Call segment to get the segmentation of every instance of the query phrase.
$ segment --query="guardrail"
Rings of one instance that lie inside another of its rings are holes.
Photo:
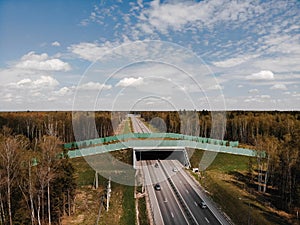
[[[126,134],[123,134],[119,135],[93,139],[67,143],[64,144],[64,149],[69,150],[79,148],[83,148],[97,145],[102,144],[108,144],[112,142],[124,141],[130,139],[140,139],[151,138],[168,139],[172,139],[185,140],[194,141],[198,142],[224,146],[236,147],[240,144],[239,143],[238,141],[228,141],[202,137],[187,135],[175,133],[130,133]]]

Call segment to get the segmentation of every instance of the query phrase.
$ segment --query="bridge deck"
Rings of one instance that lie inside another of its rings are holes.
[[[170,133],[130,133],[121,135],[113,136],[70,143],[66,143],[64,147],[68,152],[70,158],[92,155],[102,153],[124,149],[139,147],[186,147],[205,150],[210,151],[242,155],[250,156],[252,157],[257,156],[258,152],[254,150],[243,148],[237,148],[238,142],[230,142],[222,140],[218,140],[209,138],[205,138],[187,135]],[[265,152],[260,152],[261,156],[265,158]]]

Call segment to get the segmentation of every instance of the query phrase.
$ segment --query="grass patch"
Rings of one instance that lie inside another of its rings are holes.
[[[209,193],[213,200],[220,206],[221,210],[229,216],[236,225],[253,224],[257,224],[272,225],[276,224],[281,225],[288,224],[288,222],[272,209],[266,206],[257,200],[259,196],[254,190],[249,192],[250,188],[247,188],[246,180],[240,179],[242,175],[246,175],[248,171],[249,161],[250,157],[222,153],[218,153],[211,165],[205,170],[207,171],[201,173],[202,177],[195,174],[193,174],[194,176]],[[200,150],[195,150],[191,156],[190,160],[193,167],[199,167],[199,163],[203,155],[204,151]],[[188,150],[188,154],[191,154],[192,150]]]
[[[148,219],[147,211],[146,206],[146,202],[145,197],[141,197],[143,198],[139,198],[138,201],[139,217],[139,221],[140,225],[149,225],[150,223]]]
[[[77,186],[93,185],[95,176],[95,172],[85,160],[83,157],[78,157],[80,158],[76,158],[70,159],[70,161],[75,169],[75,175]]]
[[[120,220],[120,224],[125,225],[131,225],[135,224],[136,220],[135,204],[134,193],[134,187],[132,186],[125,186],[121,185],[123,186],[123,191],[124,191],[122,203],[123,209],[123,214]]]
[[[86,162],[85,158],[82,157],[78,158],[69,159],[75,169],[75,176],[77,187],[75,202],[75,212],[73,216],[63,218],[62,223],[64,225],[92,225],[96,224],[99,210],[101,196],[105,195],[105,190],[107,183],[107,179],[99,175],[99,187],[96,191],[93,186],[95,177],[95,172],[91,166]],[[101,214],[98,225],[109,225],[122,224],[127,225],[135,224],[136,215],[135,210],[134,187],[111,182],[112,190],[109,211],[106,211],[106,203],[102,206]],[[132,150],[122,150],[124,151],[114,152],[116,158],[129,164],[132,160]]]
[[[212,163],[207,169],[208,170],[214,170],[225,173],[228,172],[237,170],[240,171],[244,171],[248,169],[249,157],[245,156],[236,155],[224,153],[218,153]],[[199,167],[200,160],[201,160],[205,151],[196,149],[197,150],[191,149],[187,149],[187,152],[190,158],[190,162],[192,167]]]
[[[124,150],[113,151],[109,153],[116,159],[127,164],[132,165],[133,165],[133,159],[132,154],[133,156],[133,150],[131,149],[126,149]]]
[[[128,118],[125,123],[124,128],[122,133],[124,134],[131,133],[131,128],[130,121]]]
[[[249,157],[245,156],[235,155],[224,153],[218,153],[214,161],[208,169],[211,170],[215,170],[221,172],[229,172],[237,170],[240,171],[245,171],[248,169]]]
[[[207,171],[205,178],[201,182],[209,191],[213,200],[220,205],[222,210],[229,216],[236,225],[253,224],[259,224],[270,225],[274,224],[269,221],[260,214],[263,212],[261,206],[259,206],[255,200],[256,199],[251,199],[251,196],[241,190],[236,188],[230,184],[220,180],[220,174],[218,173]]]
[[[198,150],[187,148],[187,153],[190,159],[191,167],[194,168],[198,168],[199,166],[199,164],[204,152],[203,150]]]

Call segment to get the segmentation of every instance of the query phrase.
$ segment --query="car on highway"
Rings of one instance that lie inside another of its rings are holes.
[[[159,167],[158,163],[155,163],[155,167],[158,168]]]
[[[200,202],[200,207],[204,209],[205,208],[207,208],[207,206],[205,202],[203,201]]]
[[[156,189],[154,190],[160,191],[161,189],[161,188],[160,184],[155,184],[154,188]]]
[[[177,168],[173,168],[173,172],[178,172],[178,169]]]

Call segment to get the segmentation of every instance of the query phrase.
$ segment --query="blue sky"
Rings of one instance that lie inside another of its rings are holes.
[[[261,1],[217,0],[203,1],[83,1],[59,0],[49,1],[32,1],[2,0],[0,6],[0,110],[70,110],[75,109],[98,110],[177,110],[181,109],[236,110],[300,110],[300,1]]]

